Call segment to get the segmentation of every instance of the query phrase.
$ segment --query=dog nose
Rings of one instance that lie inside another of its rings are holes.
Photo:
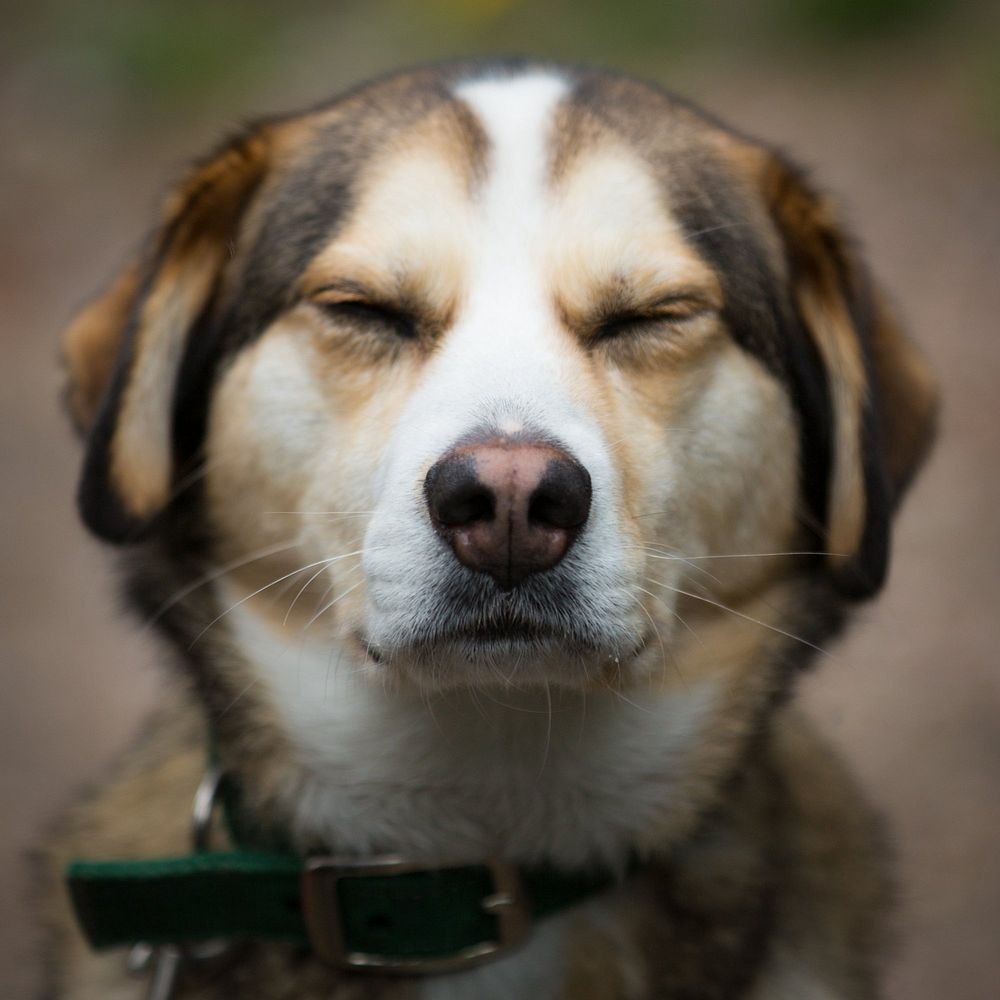
[[[440,534],[448,541],[459,561],[470,569],[490,575],[504,591],[514,588],[530,575],[550,569],[560,562],[588,519],[591,501],[591,480],[588,471],[566,451],[544,442],[500,439],[455,448],[431,467],[425,480],[425,493],[431,520]]]

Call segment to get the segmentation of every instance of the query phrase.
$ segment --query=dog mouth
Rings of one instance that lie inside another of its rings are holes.
[[[599,652],[598,644],[591,637],[579,634],[573,629],[511,616],[482,621],[463,623],[442,627],[433,627],[414,631],[395,652],[404,652],[411,656],[424,657],[450,651],[472,658],[507,653],[547,652],[561,649],[570,652]],[[380,664],[387,656],[386,651],[362,632],[358,632],[355,637],[372,660]]]
[[[565,678],[569,684],[600,671],[607,662],[629,662],[644,644],[632,606],[615,591],[608,600],[595,600],[584,580],[557,571],[532,577],[510,592],[501,592],[491,581],[465,573],[448,575],[409,607],[402,601],[373,602],[366,620],[360,624],[358,642],[371,662],[403,676],[430,677],[435,684],[474,683],[500,675],[522,680]]]
[[[515,660],[525,665],[532,660],[545,660],[554,655],[571,659],[615,656],[617,652],[595,635],[591,635],[566,623],[545,623],[512,616],[416,630],[389,650],[363,632],[356,632],[355,639],[375,665],[401,660],[434,663],[453,657],[470,664]],[[626,656],[634,655],[645,643],[639,640],[632,649],[620,651]]]
[[[514,616],[496,618],[486,621],[463,624],[439,630],[428,636],[425,642],[435,645],[450,642],[473,642],[494,643],[499,642],[522,643],[533,643],[549,641],[555,638],[556,630],[552,627]]]

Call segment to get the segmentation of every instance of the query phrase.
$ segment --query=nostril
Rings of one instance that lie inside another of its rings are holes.
[[[561,497],[541,487],[532,496],[528,511],[528,519],[530,523],[561,528],[570,527],[563,523],[566,519],[565,506]]]
[[[433,466],[426,477],[425,490],[428,507],[434,521],[441,527],[459,527],[493,519],[495,512],[495,498],[493,493],[476,475],[474,460],[466,456],[451,456]]]
[[[461,486],[442,498],[435,511],[436,518],[441,524],[451,527],[459,527],[493,519],[495,511],[495,498],[489,490],[477,483],[471,483]]]
[[[585,468],[575,461],[555,460],[549,462],[541,482],[531,496],[528,511],[528,522],[548,527],[569,530],[581,527],[588,519],[591,500],[591,479]]]

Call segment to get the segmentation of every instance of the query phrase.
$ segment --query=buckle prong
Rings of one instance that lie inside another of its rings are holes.
[[[481,903],[482,910],[492,914],[516,906],[516,900],[507,892],[498,892],[484,898]]]

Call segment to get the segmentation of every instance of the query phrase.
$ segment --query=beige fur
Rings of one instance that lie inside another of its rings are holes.
[[[265,123],[196,169],[172,201],[155,252],[78,319],[67,340],[74,417],[93,429],[81,492],[83,514],[96,532],[130,549],[126,570],[136,608],[159,624],[192,679],[105,786],[73,814],[49,855],[53,872],[69,857],[149,856],[186,851],[186,818],[211,728],[220,764],[242,785],[250,813],[287,831],[300,852],[399,853],[428,863],[449,856],[624,868],[632,855],[646,863],[618,889],[541,923],[523,950],[455,978],[385,979],[344,974],[286,946],[248,944],[189,970],[181,997],[447,998],[525,996],[595,1000],[874,998],[888,885],[877,827],[847,775],[786,701],[796,672],[836,633],[855,599],[875,592],[885,571],[889,517],[930,442],[936,397],[922,360],[887,315],[825,201],[775,155],[642,83],[552,68],[484,72],[469,65],[392,77],[321,109]],[[589,464],[594,496],[589,523],[562,566],[564,586],[537,599],[564,614],[561,630],[527,650],[467,654],[452,641],[405,642],[403,625],[447,626],[447,579],[466,587],[461,604],[493,606],[481,574],[462,577],[428,524],[422,482],[444,450],[484,425],[494,434],[546,433]],[[90,955],[56,893],[56,995],[79,1000],[142,995],[116,955]],[[110,382],[111,358],[120,350],[121,384]],[[574,645],[574,627],[602,637]]]

